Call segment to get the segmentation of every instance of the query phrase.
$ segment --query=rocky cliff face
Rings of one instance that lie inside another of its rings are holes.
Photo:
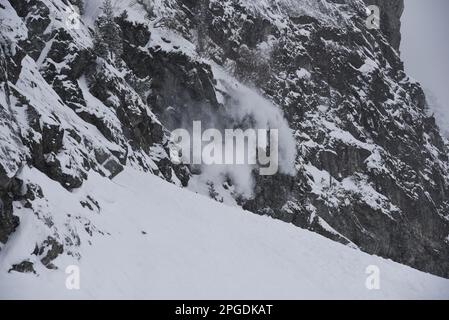
[[[100,1],[88,1],[78,28],[71,28],[66,0],[0,0],[0,16],[2,20],[2,50],[0,74],[1,135],[0,194],[3,203],[0,219],[0,242],[4,244],[19,223],[17,216],[27,212],[35,215],[42,226],[42,237],[16,265],[17,270],[29,269],[27,257],[32,251],[46,267],[53,268],[52,261],[59,253],[77,256],[77,247],[81,246],[75,230],[83,229],[90,234],[101,232],[84,219],[70,219],[57,229],[54,222],[60,213],[52,211],[35,177],[21,175],[20,167],[31,166],[69,190],[83,190],[83,182],[92,171],[112,180],[127,165],[199,192],[203,190],[215,199],[309,229],[346,244],[439,275],[449,277],[449,166],[447,141],[442,138],[433,118],[426,115],[424,94],[420,86],[406,75],[397,52],[400,40],[399,21],[403,1],[380,3],[386,20],[382,32],[367,29],[365,5],[359,0],[331,1],[167,0],[156,3],[128,1],[115,2],[115,24],[119,31],[120,57],[111,61],[94,50],[95,20],[100,13]],[[290,164],[296,173],[283,171],[267,178],[250,171],[252,193],[241,193],[238,174],[224,172],[218,178],[205,169],[173,164],[168,156],[172,146],[168,131],[198,120],[218,126],[249,127],[268,114],[276,118],[281,110],[291,131],[291,138],[296,155]],[[80,205],[91,212],[102,211],[96,200],[87,195]]]
[[[380,8],[381,12],[381,28],[384,33],[388,39],[393,48],[399,51],[401,39],[401,17],[404,10],[404,0],[383,1],[381,0],[363,0],[368,5],[376,5]]]

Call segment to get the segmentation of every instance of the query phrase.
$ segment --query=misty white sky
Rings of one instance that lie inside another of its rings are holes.
[[[439,106],[436,107],[435,114],[440,126],[443,131],[449,131],[449,20],[448,16],[449,10],[449,0],[405,0],[405,11],[402,20],[402,37],[401,53],[408,74],[420,82],[426,88],[432,91],[438,101]],[[429,104],[434,104],[430,100]]]

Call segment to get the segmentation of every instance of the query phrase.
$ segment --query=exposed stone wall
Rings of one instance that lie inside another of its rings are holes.
[[[381,13],[381,28],[387,37],[394,48],[399,51],[401,39],[401,17],[404,10],[404,0],[363,0],[368,5],[376,5],[380,7]]]

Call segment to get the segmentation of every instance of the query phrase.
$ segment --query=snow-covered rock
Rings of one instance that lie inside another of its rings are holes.
[[[447,142],[441,135],[433,117],[426,112],[426,98],[420,86],[406,75],[396,47],[401,1],[393,2],[392,29],[370,30],[366,28],[366,7],[362,0],[290,1],[203,0],[111,1],[116,15],[112,20],[114,35],[109,34],[106,53],[98,51],[98,17],[102,15],[101,1],[29,0],[0,0],[1,37],[0,76],[0,255],[3,271],[13,268],[10,277],[33,282],[33,275],[18,276],[15,272],[36,272],[41,277],[60,277],[65,262],[76,260],[86,266],[98,247],[109,245],[108,225],[118,234],[123,220],[118,219],[116,210],[100,199],[91,183],[98,180],[103,190],[114,189],[121,202],[123,214],[128,214],[126,191],[114,187],[123,171],[138,170],[145,180],[151,174],[179,186],[208,195],[219,201],[305,228],[352,247],[441,276],[449,277],[449,155]],[[259,176],[253,167],[200,168],[172,163],[169,156],[172,145],[169,130],[181,127],[189,129],[193,120],[201,120],[208,127],[229,128],[268,127],[282,130],[280,172],[273,176]],[[130,189],[140,187],[157,199],[159,185],[152,180],[147,188],[127,182]],[[25,228],[38,230],[27,240],[23,240]],[[280,237],[277,250],[290,250]],[[219,211],[243,212],[227,207],[217,207]],[[112,246],[126,245],[126,241],[114,240]],[[66,194],[66,202],[61,202],[56,193]],[[302,230],[283,225],[286,229],[304,234]],[[143,197],[136,202],[151,207],[153,202],[143,202]],[[265,225],[275,228],[283,224],[271,222]]]
[[[81,190],[71,193],[36,169],[25,168],[21,178],[33,181],[41,186],[44,197],[36,202],[49,213],[58,212],[52,221],[53,227],[77,234],[80,245],[76,254],[60,255],[53,263],[60,268],[49,273],[40,261],[41,256],[27,254],[30,246],[47,239],[46,227],[39,227],[39,219],[32,210],[17,205],[15,212],[21,217],[21,225],[1,254],[0,267],[0,298],[101,299],[353,299],[443,299],[449,297],[449,280],[426,274],[400,264],[364,253],[334,242],[316,234],[267,217],[261,217],[237,208],[232,208],[175,186],[150,175],[143,175],[138,171],[127,169],[111,181],[92,172]],[[12,264],[28,258],[38,276],[32,273],[8,272]],[[82,205],[88,196],[98,200],[91,208]],[[78,283],[73,277],[79,274],[79,289],[68,290]],[[379,282],[370,278],[379,275]],[[60,233],[63,238],[72,235]]]

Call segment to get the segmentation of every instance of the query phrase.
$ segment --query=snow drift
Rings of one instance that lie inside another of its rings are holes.
[[[72,194],[34,169],[24,169],[23,178],[38,181],[46,197],[41,204],[56,213],[53,227],[78,233],[80,244],[78,255],[72,251],[59,256],[54,262],[58,269],[52,271],[45,268],[36,257],[35,264],[36,274],[7,273],[10,266],[21,261],[26,253],[32,251],[37,240],[46,236],[44,228],[38,229],[37,217],[24,208],[16,208],[22,223],[0,254],[0,298],[13,298],[114,299],[118,298],[157,299],[296,299],[323,298],[386,299],[449,298],[449,280],[423,273],[402,265],[354,250],[315,234],[275,220],[226,206],[168,183],[154,176],[127,169],[112,181],[92,172],[83,189]],[[65,285],[67,276],[65,269],[72,264],[80,267],[80,290],[68,290]],[[365,284],[367,280],[366,268],[372,264],[380,268],[380,290],[368,290]],[[97,199],[99,209],[93,211],[81,205],[87,194]]]

